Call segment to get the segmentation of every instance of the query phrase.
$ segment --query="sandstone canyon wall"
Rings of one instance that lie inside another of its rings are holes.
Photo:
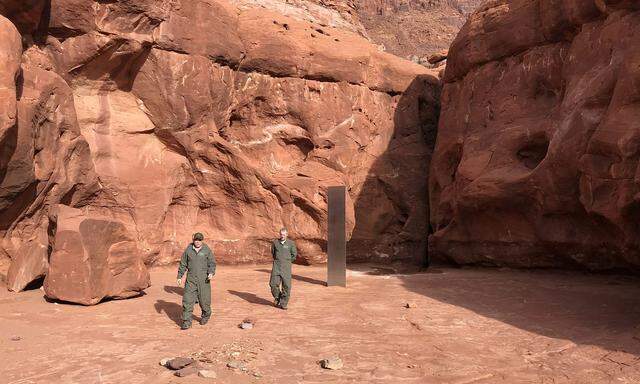
[[[492,0],[485,3],[467,22],[451,47],[445,77],[436,150],[431,165],[430,182],[431,224],[435,232],[429,239],[430,254],[462,264],[482,264],[524,267],[570,267],[638,270],[640,257],[640,2],[626,0]]]
[[[426,179],[438,112],[439,82],[426,68],[383,52],[359,33],[359,28],[333,9],[262,0],[168,0],[164,1],[4,0],[0,4],[0,55],[5,66],[0,69],[0,141],[0,215],[1,257],[11,259],[6,285],[16,291],[45,276],[44,287],[48,297],[91,305],[106,297],[129,297],[150,284],[146,266],[175,263],[194,231],[204,232],[221,263],[268,262],[268,241],[281,226],[287,226],[298,245],[303,263],[324,262],[326,243],[326,187],[346,184],[351,259],[419,259],[425,256],[428,216]]]

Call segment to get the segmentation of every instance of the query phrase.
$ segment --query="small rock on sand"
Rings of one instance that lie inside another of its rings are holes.
[[[417,308],[417,304],[414,302],[409,302],[405,304],[405,308]]]
[[[175,370],[179,370],[185,367],[194,363],[194,360],[190,358],[177,357],[172,359],[168,361],[167,362],[165,366],[170,369]]]
[[[239,327],[242,329],[251,329],[254,327],[255,323],[256,322],[252,319],[250,318],[246,318],[240,323]]]
[[[217,378],[217,375],[215,371],[211,370],[201,370],[199,371],[198,372],[198,376],[202,377],[203,378],[208,378],[213,379]]]
[[[11,341],[20,341],[22,338],[19,336],[13,336],[12,338],[11,336]]]
[[[180,377],[184,377],[194,375],[194,374],[199,373],[198,368],[197,368],[193,366],[188,366],[175,372],[174,375]]]
[[[166,367],[168,362],[174,358],[170,358],[164,357],[166,358],[161,359],[159,363],[161,366],[165,366]]]
[[[337,370],[343,368],[343,364],[342,360],[338,357],[332,357],[330,358],[321,360],[320,364],[322,368],[327,369],[333,370]]]
[[[227,367],[233,369],[238,369],[242,371],[246,371],[247,369],[246,365],[243,362],[239,361],[232,361],[228,363],[227,362]]]

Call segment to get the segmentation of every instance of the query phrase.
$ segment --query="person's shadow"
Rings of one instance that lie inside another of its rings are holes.
[[[164,290],[168,293],[173,293],[182,296],[184,293],[184,287],[174,286],[165,285]]]
[[[252,293],[236,291],[234,290],[228,290],[229,293],[236,296],[241,298],[246,301],[254,304],[258,304],[262,305],[273,306],[273,302],[270,301],[260,297]]]
[[[304,282],[311,284],[326,286],[326,282],[312,278],[309,277],[292,274],[292,279]],[[267,273],[271,274],[271,271],[267,269],[257,269],[256,271]]]
[[[163,300],[158,300],[154,305],[156,312],[160,314],[164,313],[173,321],[178,325],[182,325],[182,306],[176,303]]]
[[[164,300],[158,300],[154,305],[157,313],[164,313],[172,320],[178,325],[182,325],[182,305],[173,302],[169,302]],[[195,321],[200,321],[200,317],[194,314],[193,317]]]

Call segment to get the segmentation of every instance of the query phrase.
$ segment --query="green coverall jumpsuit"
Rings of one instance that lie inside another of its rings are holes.
[[[185,324],[191,324],[193,310],[196,299],[198,300],[202,313],[202,319],[208,319],[211,315],[211,286],[208,278],[208,274],[215,274],[216,267],[216,263],[212,250],[204,243],[197,254],[192,243],[185,250],[181,258],[177,278],[181,279],[186,271],[188,271],[183,297],[183,314],[182,319]]]
[[[281,307],[286,308],[289,300],[291,288],[292,262],[297,258],[297,251],[294,241],[287,239],[283,244],[278,238],[272,242],[271,252],[273,259],[273,263],[270,281],[270,286],[273,297],[276,299]]]

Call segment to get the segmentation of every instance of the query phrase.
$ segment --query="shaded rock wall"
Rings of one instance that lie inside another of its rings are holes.
[[[269,261],[268,242],[281,226],[287,226],[299,247],[302,262],[314,263],[326,260],[326,186],[344,184],[348,189],[347,226],[355,241],[349,249],[351,259],[421,259],[426,253],[427,198],[425,181],[438,111],[439,83],[426,68],[387,54],[358,34],[355,27],[330,8],[311,9],[280,3],[281,7],[263,7],[265,1],[143,1],[29,0],[30,7],[23,2],[4,1],[0,11],[10,19],[0,17],[0,52],[9,64],[0,70],[0,92],[6,92],[0,111],[3,146],[0,180],[0,230],[3,251],[12,261],[8,277],[9,289],[19,290],[48,273],[44,289],[52,297],[91,305],[103,297],[125,297],[145,287],[146,265],[175,263],[194,231],[204,231],[221,263]],[[100,281],[99,286],[87,285],[76,293],[68,291],[69,270],[79,271],[86,279]],[[110,248],[96,247],[87,228],[95,228]],[[312,18],[337,20],[333,27]]]
[[[636,1],[613,1],[496,0],[486,2],[467,22],[451,47],[446,71],[437,144],[431,167],[430,180],[431,224],[435,232],[429,240],[432,254],[463,264],[484,264],[523,267],[584,267],[592,269],[637,268],[640,264],[640,145],[640,4]]]

